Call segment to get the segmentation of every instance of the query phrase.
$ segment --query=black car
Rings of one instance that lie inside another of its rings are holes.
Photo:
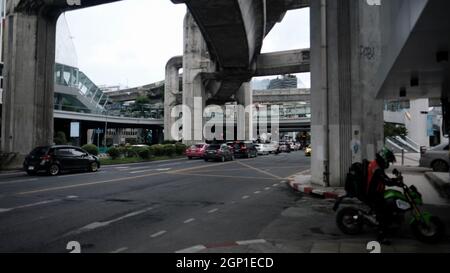
[[[249,142],[238,142],[234,144],[234,155],[237,157],[243,157],[247,158],[256,157],[258,156],[258,151],[253,143]]]
[[[60,174],[61,171],[78,170],[87,170],[95,173],[100,167],[100,163],[99,158],[78,147],[70,146],[44,146],[35,148],[25,159],[23,166],[24,170],[30,175],[34,175],[41,171],[43,171],[53,176]]]
[[[222,162],[228,161],[228,160],[232,161],[235,159],[233,153],[229,147],[225,144],[213,144],[208,146],[206,150],[204,155],[204,159],[205,161],[214,160],[218,160]]]

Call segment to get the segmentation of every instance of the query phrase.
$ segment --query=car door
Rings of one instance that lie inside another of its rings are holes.
[[[74,148],[70,150],[72,151],[71,152],[73,157],[73,165],[72,165],[74,169],[84,169],[88,166],[89,162],[89,159],[86,152],[80,149]]]
[[[54,154],[57,162],[60,166],[60,168],[65,169],[71,169],[73,164],[73,157],[72,152],[70,148],[57,148],[56,150],[55,148]]]

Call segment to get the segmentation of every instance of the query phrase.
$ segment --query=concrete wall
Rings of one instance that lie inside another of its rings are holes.
[[[314,153],[312,159],[312,179],[314,183],[336,186],[340,186],[344,184],[346,174],[350,165],[365,158],[370,159],[374,158],[375,153],[383,144],[383,102],[375,100],[376,94],[373,78],[380,63],[379,50],[370,55],[363,54],[366,47],[375,48],[381,48],[381,35],[378,27],[380,23],[380,8],[376,6],[369,6],[366,1],[326,0],[311,2],[311,68],[312,144]]]
[[[36,146],[51,144],[53,140],[53,102],[55,51],[56,23],[58,18],[44,13],[24,13],[14,12],[15,7],[11,1],[9,3],[6,21],[4,44],[5,63],[4,74],[4,91],[2,121],[2,134],[1,151],[8,153],[18,153],[18,158],[16,164],[21,164],[20,160]]]

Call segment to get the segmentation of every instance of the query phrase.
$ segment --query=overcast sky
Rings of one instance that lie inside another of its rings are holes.
[[[175,5],[169,0],[150,1],[146,0],[126,0],[111,4],[73,11],[65,14],[77,53],[79,68],[93,80],[98,85],[120,85],[132,87],[143,85],[158,81],[163,80],[165,75],[165,65],[171,57],[182,54],[183,44],[182,45],[183,20],[186,10],[185,4]],[[276,25],[264,41],[263,52],[268,52],[309,47],[309,9],[288,12],[282,23]],[[309,74],[298,75],[305,84],[309,87]]]

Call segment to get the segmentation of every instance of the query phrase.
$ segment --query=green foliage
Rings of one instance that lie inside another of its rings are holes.
[[[400,125],[389,123],[385,123],[384,126],[384,134],[386,138],[389,137],[393,137],[397,136],[404,137],[408,135],[408,133],[407,129],[404,125]]]
[[[167,145],[163,145],[163,147],[164,155],[169,156],[173,156],[175,153],[176,152],[175,145],[171,144],[165,144]]]
[[[175,141],[165,140],[163,143],[163,145],[170,144],[175,144],[179,142]]]
[[[165,155],[165,152],[164,147],[165,146],[159,144],[151,146],[152,154],[154,154],[156,156],[161,156]]]
[[[87,144],[83,146],[82,145],[82,149],[83,149],[88,152],[88,153],[93,155],[97,155],[99,154],[99,150],[97,146],[93,144]]]
[[[121,155],[121,153],[119,149],[115,147],[110,147],[112,148],[109,148],[107,152],[108,154],[112,159],[116,159],[120,157]]]
[[[136,98],[135,103],[135,104],[139,105],[146,104],[150,103],[150,99],[146,96],[140,96]]]
[[[175,146],[175,153],[178,155],[183,155],[185,151],[187,148],[187,146],[181,143],[176,143]]]
[[[54,143],[57,145],[63,145],[67,144],[68,140],[67,142],[66,136],[64,132],[58,131],[55,136],[54,139]]]
[[[140,158],[145,159],[149,159],[151,158],[153,154],[152,153],[153,151],[149,148],[151,147],[137,147],[133,149]]]

